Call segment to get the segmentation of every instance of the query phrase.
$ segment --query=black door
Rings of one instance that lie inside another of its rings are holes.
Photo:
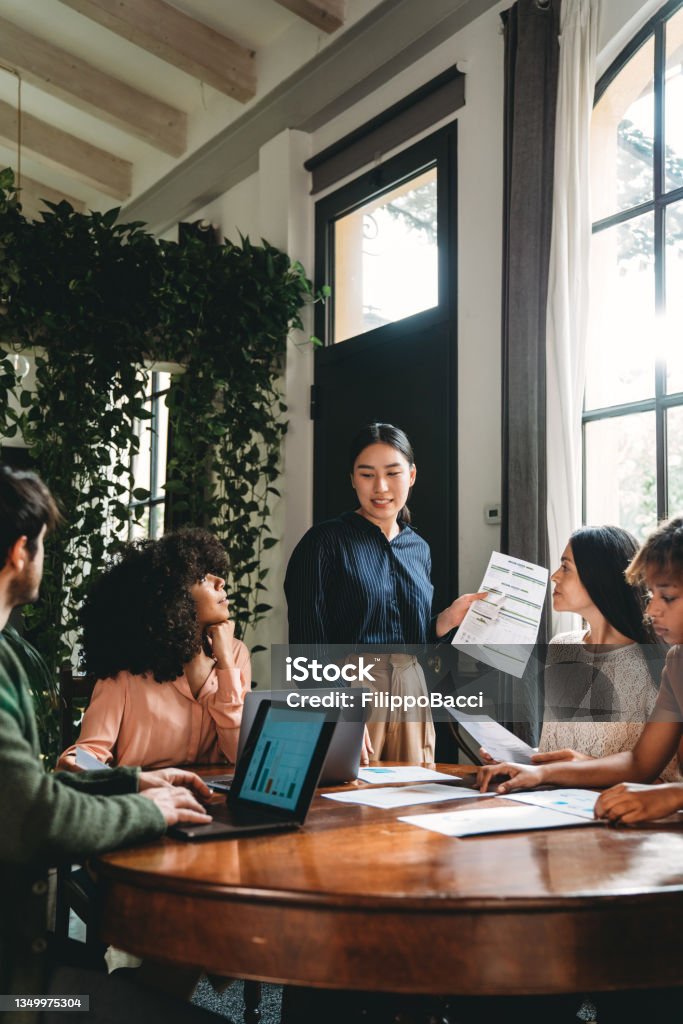
[[[316,523],[355,506],[355,496],[349,481],[348,450],[351,439],[365,423],[376,421],[392,423],[405,431],[413,444],[418,474],[410,505],[413,526],[431,545],[433,565],[432,575],[437,606],[443,606],[457,584],[454,571],[457,552],[457,539],[454,468],[452,454],[455,450],[454,403],[452,392],[451,338],[442,325],[417,331],[412,336],[380,343],[363,338],[319,352],[316,358],[315,412],[314,515]]]
[[[327,342],[316,352],[312,410],[314,421],[314,521],[319,522],[354,507],[355,496],[349,482],[348,449],[352,437],[364,425],[373,421],[389,422],[405,430],[413,445],[418,473],[410,505],[414,528],[431,544],[436,609],[442,607],[456,596],[458,539],[457,520],[457,400],[455,268],[455,130],[454,124],[416,145],[398,157],[317,204],[317,284],[331,283],[334,297],[316,321],[316,333]],[[334,344],[334,302],[343,301],[344,280],[335,281],[334,242],[335,222],[373,197],[388,193],[397,181],[407,181],[430,165],[436,168],[438,263],[438,305]]]

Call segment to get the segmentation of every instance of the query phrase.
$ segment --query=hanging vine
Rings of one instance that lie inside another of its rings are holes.
[[[118,210],[78,214],[68,203],[50,204],[39,222],[24,219],[9,169],[0,173],[0,439],[23,438],[36,469],[57,496],[66,524],[48,539],[41,601],[28,612],[27,629],[55,675],[61,662],[69,659],[85,589],[126,534],[131,499],[145,500],[131,477],[131,456],[139,450],[140,422],[150,415],[143,402],[149,363],[162,360],[182,364],[184,372],[173,377],[167,400],[173,441],[167,477],[167,527],[186,522],[210,528],[225,544],[231,563],[230,595],[234,615],[243,632],[268,614],[261,552],[278,542],[269,529],[269,511],[279,470],[285,408],[279,387],[288,330],[302,327],[301,308],[314,297],[302,266],[266,242],[208,246],[193,237],[181,243],[157,240],[140,223],[118,224]],[[13,352],[30,352],[36,370],[30,387],[18,380],[8,356]]]

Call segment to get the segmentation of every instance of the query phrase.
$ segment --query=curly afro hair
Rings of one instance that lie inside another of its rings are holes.
[[[181,675],[184,667],[201,649],[201,638],[190,588],[208,573],[226,577],[228,566],[226,551],[215,537],[202,529],[185,529],[166,535],[158,540],[145,540],[127,544],[115,562],[93,582],[81,614],[86,670],[97,678],[111,677],[124,670],[134,674],[151,673],[157,682],[171,681]]]

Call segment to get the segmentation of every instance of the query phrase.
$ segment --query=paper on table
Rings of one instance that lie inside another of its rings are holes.
[[[85,770],[95,771],[110,770],[110,766],[101,762],[87,751],[77,745],[75,761],[76,766]]]
[[[447,713],[453,717],[455,724],[456,738],[460,747],[476,762],[479,756],[479,749],[483,748],[497,761],[509,761],[522,764],[531,764],[533,756],[538,751],[524,742],[489,716],[477,712],[467,713],[455,708],[449,708]]]
[[[358,780],[366,783],[377,784],[382,784],[416,782],[439,779],[453,781],[454,776],[418,766],[400,766],[396,767],[367,767],[359,769]]]
[[[446,812],[400,817],[400,821],[448,836],[456,837],[501,832],[546,829],[574,826],[586,826],[597,822],[540,807],[530,806],[498,805],[492,808]]]
[[[488,591],[489,596],[471,606],[453,638],[452,645],[473,657],[519,678],[523,675],[537,637],[548,581],[548,570],[540,566],[493,551],[479,591]]]
[[[468,789],[460,789],[435,783],[418,786],[396,787],[387,787],[374,790],[355,790],[347,792],[323,794],[326,798],[344,803],[363,805],[379,808],[394,808],[413,805],[433,803],[443,801],[486,797],[491,795]]]
[[[528,793],[514,793],[505,794],[506,799],[521,803],[542,807],[566,814],[590,819],[594,819],[594,808],[600,794],[594,791],[575,789],[555,789],[557,790]]]

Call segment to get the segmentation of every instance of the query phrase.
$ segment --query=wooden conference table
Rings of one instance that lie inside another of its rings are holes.
[[[106,941],[137,954],[237,977],[312,986],[412,993],[479,995],[551,994],[680,985],[679,943],[683,906],[683,829],[616,829],[605,826],[453,839],[397,822],[398,815],[473,806],[469,800],[394,811],[331,802],[316,795],[303,832],[188,844],[169,839],[100,857],[94,864],[103,889],[102,932]],[[455,776],[469,769],[437,766]]]

